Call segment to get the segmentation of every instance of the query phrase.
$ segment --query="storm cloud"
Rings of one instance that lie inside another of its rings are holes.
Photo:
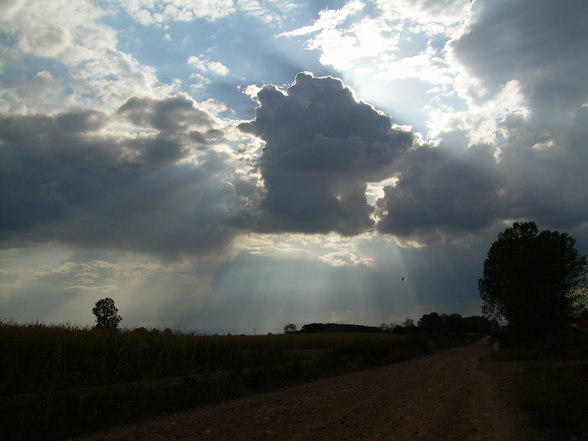
[[[260,230],[312,233],[336,232],[345,235],[359,234],[373,226],[373,207],[368,204],[365,194],[367,183],[380,181],[390,176],[393,162],[413,145],[413,135],[410,131],[393,126],[389,117],[377,111],[370,105],[356,100],[350,90],[340,80],[330,77],[317,78],[305,73],[299,73],[294,83],[284,92],[272,85],[265,86],[258,94],[259,106],[254,120],[240,125],[241,130],[257,135],[266,142],[260,162],[265,194],[261,204],[262,214],[259,224]]]
[[[212,148],[206,138],[206,133],[220,134],[212,115],[194,107],[190,100],[181,95],[161,101],[132,99],[119,109],[118,116],[91,111],[72,111],[52,116],[43,115],[4,117],[0,123],[3,158],[0,166],[2,209],[3,247],[23,246],[55,240],[82,246],[148,252],[172,258],[181,254],[210,255],[223,252],[230,244],[236,233],[229,220],[241,210],[242,196],[239,192],[249,185],[235,174],[235,161],[225,153]],[[108,128],[125,122],[118,119],[122,114],[137,126],[157,129],[146,133],[109,134]]]

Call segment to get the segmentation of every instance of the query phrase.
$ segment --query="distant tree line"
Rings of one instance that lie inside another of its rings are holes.
[[[309,324],[306,324],[302,326],[299,332],[302,333],[311,333],[334,332],[381,332],[381,329],[377,327],[353,324],[324,323],[313,323]]]
[[[448,334],[471,333],[488,334],[492,333],[492,324],[487,317],[481,316],[475,316],[463,317],[459,314],[443,314],[439,315],[435,311],[422,316],[418,322],[418,327],[427,331]]]
[[[471,316],[463,317],[459,314],[439,314],[434,312],[421,316],[416,325],[412,319],[408,319],[402,324],[395,325],[393,324],[388,325],[384,323],[380,326],[380,330],[401,334],[424,332],[444,334],[462,334],[466,333],[491,334],[497,327],[497,323],[489,320],[483,316]]]
[[[306,333],[347,332],[389,332],[403,334],[424,332],[444,334],[462,334],[467,333],[490,334],[493,332],[493,323],[483,316],[477,316],[463,317],[459,314],[439,314],[434,312],[422,316],[415,325],[414,320],[410,319],[405,320],[403,324],[383,324],[378,327],[353,324],[325,323],[313,323],[303,325],[298,332],[293,324],[286,325],[284,329],[286,333],[291,333],[295,332]]]

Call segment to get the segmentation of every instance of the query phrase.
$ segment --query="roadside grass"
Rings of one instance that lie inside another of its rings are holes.
[[[525,371],[520,377],[516,392],[521,406],[529,412],[537,426],[549,429],[556,439],[588,439],[588,374],[586,367],[582,368],[577,366],[558,366],[545,362],[533,362],[528,364]]]
[[[561,332],[525,345],[509,341],[499,352],[491,354],[487,359],[494,361],[516,361],[524,363],[524,370],[517,378],[514,393],[519,405],[526,410],[535,426],[549,431],[553,440],[588,439],[588,335],[574,330]]]
[[[99,330],[70,325],[20,324],[13,322],[0,322],[0,397],[21,394],[34,394],[23,404],[10,406],[10,399],[3,404],[0,426],[0,439],[21,440],[56,440],[107,426],[121,424],[163,412],[170,412],[257,393],[402,360],[474,341],[476,336],[398,335],[387,333],[329,333],[258,336],[212,336],[190,335],[158,330]],[[132,387],[118,392],[80,392],[80,388],[96,387],[131,382],[156,380],[171,377],[185,377],[183,382],[166,387]],[[193,381],[203,374],[208,375],[204,381]]]
[[[588,333],[575,330],[569,329],[529,342],[522,343],[513,339],[512,335],[505,332],[498,337],[501,345],[501,351],[491,354],[490,359],[497,361],[554,360],[588,360]]]

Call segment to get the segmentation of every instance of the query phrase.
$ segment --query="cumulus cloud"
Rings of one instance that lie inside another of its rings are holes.
[[[293,85],[284,92],[272,85],[265,86],[257,95],[260,105],[252,122],[240,124],[242,130],[257,135],[266,142],[260,165],[265,190],[259,227],[263,230],[314,233],[336,232],[345,235],[357,234],[373,226],[372,214],[373,208],[366,202],[366,182],[381,180],[389,176],[393,161],[413,144],[413,135],[405,130],[393,127],[390,118],[367,104],[356,100],[351,91],[339,80],[331,77],[317,78],[305,73],[299,73]]]
[[[250,186],[245,177],[237,174],[235,161],[226,150],[215,148],[207,137],[212,133],[217,139],[221,134],[212,115],[197,108],[184,95],[160,100],[132,98],[114,115],[85,110],[72,111],[56,115],[6,116],[2,118],[0,136],[2,142],[1,187],[3,238],[3,247],[19,246],[56,240],[88,247],[136,250],[172,258],[182,254],[214,256],[225,252],[237,232],[230,222],[239,212]],[[138,129],[149,129],[121,136],[108,130],[124,116]]]

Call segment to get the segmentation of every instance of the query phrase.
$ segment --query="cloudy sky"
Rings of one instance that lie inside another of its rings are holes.
[[[249,333],[279,332],[286,323],[341,322],[375,325],[419,317],[427,312],[480,314],[477,280],[488,249],[498,233],[517,220],[534,220],[541,227],[570,232],[582,253],[588,253],[588,2],[581,0],[229,0],[1,0],[0,5],[1,52],[0,139],[0,319],[93,324],[92,307],[99,298],[113,297],[124,319],[121,325]]]

